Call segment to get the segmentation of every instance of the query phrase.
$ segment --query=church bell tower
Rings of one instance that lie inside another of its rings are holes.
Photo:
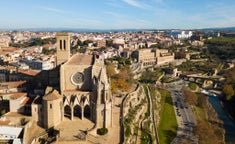
[[[56,64],[57,66],[60,65],[65,62],[70,58],[70,37],[69,33],[61,32],[60,32],[56,34],[56,42],[57,40],[56,45],[57,46],[56,51],[57,56],[56,59]]]

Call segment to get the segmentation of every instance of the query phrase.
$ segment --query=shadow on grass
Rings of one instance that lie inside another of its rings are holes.
[[[167,103],[171,105],[173,105],[173,104],[172,100],[170,96],[166,96],[165,99],[165,103]]]
[[[171,130],[164,130],[163,132],[166,138],[165,144],[170,144],[176,136],[176,132],[175,132]]]

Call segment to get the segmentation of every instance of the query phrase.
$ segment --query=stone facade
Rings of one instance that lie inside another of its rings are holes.
[[[157,65],[160,65],[174,61],[174,53],[169,52],[168,50],[162,49],[142,49],[138,50],[138,62],[141,63],[142,68],[143,67],[149,67]]]
[[[57,66],[67,61],[70,57],[70,37],[69,33],[57,33],[56,36],[57,41],[56,43],[57,47],[56,49],[57,53],[56,53],[57,55],[56,60],[56,64]]]
[[[82,120],[87,119],[94,123],[97,128],[108,128],[112,126],[112,98],[110,88],[109,80],[107,76],[106,69],[103,59],[98,58],[94,55],[80,54],[78,53],[70,57],[70,41],[69,34],[65,33],[57,33],[57,68],[59,72],[60,85],[59,92],[51,88],[47,88],[46,93],[42,98],[38,97],[35,99],[32,105],[32,114],[33,118],[38,124],[43,126],[44,128],[48,128],[56,126],[66,119],[64,118],[66,117],[73,121],[75,117],[80,118]]]
[[[104,65],[103,60],[94,58],[94,56],[82,54],[76,54],[67,62],[61,66],[60,84],[61,94],[63,95],[65,102],[64,101],[65,113],[73,120],[74,115],[82,119],[87,118],[94,122],[99,127],[111,127],[111,114],[112,116],[111,102],[112,102],[109,82],[106,73],[106,69]]]
[[[63,119],[63,111],[62,96],[58,93],[59,92],[55,90],[49,91],[47,90],[48,93],[44,96],[42,101],[43,109],[43,116],[44,114],[43,121],[43,127],[48,128],[50,128],[59,124],[60,124]]]

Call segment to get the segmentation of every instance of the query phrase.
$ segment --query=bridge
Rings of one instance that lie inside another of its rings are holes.
[[[179,77],[184,80],[196,83],[202,85],[203,88],[216,88],[220,89],[222,85],[225,80],[225,78],[221,76],[205,76],[197,74],[190,74],[188,75],[184,74],[180,74]]]

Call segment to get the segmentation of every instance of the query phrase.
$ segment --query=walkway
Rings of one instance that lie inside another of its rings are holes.
[[[150,102],[150,116],[152,119],[153,124],[154,128],[154,133],[156,141],[156,144],[160,143],[158,141],[157,126],[155,118],[154,107],[154,106],[151,94],[148,86],[146,86],[148,94],[148,95]]]

